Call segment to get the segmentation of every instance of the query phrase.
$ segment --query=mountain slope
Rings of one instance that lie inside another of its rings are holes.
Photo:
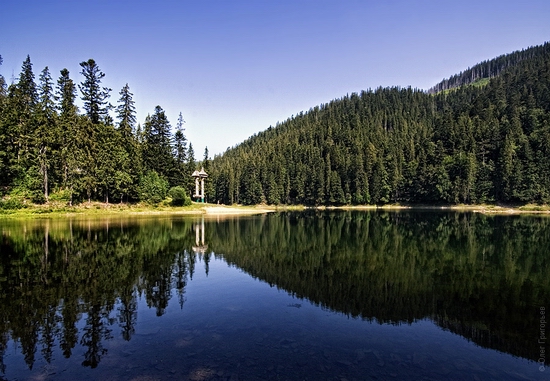
[[[485,79],[493,78],[499,75],[508,68],[518,65],[521,61],[533,58],[542,55],[547,54],[550,49],[550,43],[546,43],[540,46],[531,47],[526,49],[508,54],[502,55],[496,58],[482,62],[460,73],[443,80],[428,90],[428,93],[433,94],[438,92],[455,88],[461,86],[475,83]]]
[[[442,203],[519,202],[550,203],[550,106],[550,47],[546,44],[507,56],[516,58],[484,86],[463,86],[450,93],[429,94],[419,90],[395,88],[379,88],[344,97],[311,109],[253,136],[237,146],[214,158],[211,167],[212,190],[208,200],[229,203],[253,204],[257,203],[325,205],[405,202]],[[495,62],[508,59],[501,55]]]

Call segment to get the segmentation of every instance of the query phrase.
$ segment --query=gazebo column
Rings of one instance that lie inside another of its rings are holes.
[[[195,178],[195,193],[193,196],[199,203],[199,201],[203,203],[205,202],[205,193],[204,184],[205,180],[208,176],[208,175],[204,170],[204,168],[201,168],[200,172],[196,170],[191,176]],[[199,186],[199,178],[200,180],[200,189]]]

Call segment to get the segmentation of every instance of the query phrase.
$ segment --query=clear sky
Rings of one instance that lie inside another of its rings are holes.
[[[0,55],[5,59],[0,71],[8,82],[19,76],[24,59],[30,55],[37,82],[41,70],[47,65],[56,82],[61,69],[67,68],[75,82],[82,82],[79,62],[93,58],[105,74],[103,85],[112,88],[110,103],[117,104],[120,90],[127,82],[134,95],[139,123],[159,105],[165,110],[172,125],[176,125],[178,115],[181,111],[185,120],[185,134],[193,144],[197,158],[201,159],[207,145],[212,156],[221,153],[252,135],[309,108],[363,89],[392,86],[427,89],[441,80],[484,60],[550,40],[550,0],[465,0],[457,1],[435,0],[413,1],[383,0],[158,0],[154,1],[80,0],[3,0],[0,4]]]

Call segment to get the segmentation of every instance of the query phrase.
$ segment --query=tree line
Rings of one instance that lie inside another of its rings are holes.
[[[178,203],[189,203],[194,181],[190,176],[201,163],[210,176],[206,184],[207,201],[229,204],[290,204],[323,205],[406,203],[550,203],[550,84],[550,43],[498,57],[475,66],[428,91],[399,87],[371,89],[343,97],[302,112],[255,135],[210,161],[207,148],[202,163],[196,162],[192,145],[185,137],[181,112],[174,133],[164,110],[158,105],[142,124],[137,124],[133,96],[128,85],[121,89],[116,107],[109,104],[111,89],[102,86],[104,74],[93,59],[80,63],[83,81],[76,85],[65,68],[55,85],[47,66],[42,72],[36,85],[29,56],[24,62],[19,78],[10,85],[0,77],[0,207],[20,207],[25,199],[37,202],[64,200],[70,203],[95,200],[161,202],[169,192]],[[82,114],[75,106],[78,91],[82,102]]]
[[[479,67],[499,67],[498,75],[487,79],[482,85],[472,83],[434,94],[411,88],[381,88],[354,93],[300,113],[257,134],[212,159],[210,180],[214,183],[209,198],[225,203],[258,204],[256,203],[323,205],[407,203],[550,203],[550,66],[550,43],[541,46],[486,62]]]
[[[541,46],[532,47],[518,51],[509,54],[505,54],[493,59],[484,61],[460,73],[443,80],[428,90],[428,93],[434,94],[443,91],[452,89],[461,86],[470,84],[500,75],[507,68],[515,65],[524,60],[533,58],[550,49],[550,43],[546,43]]]
[[[4,197],[1,207],[21,207],[26,200],[41,203],[51,200],[74,202],[97,200],[106,202],[119,201],[140,201],[157,202],[163,200],[169,191],[180,202],[189,202],[193,181],[189,175],[197,168],[192,144],[186,138],[183,126],[185,122],[181,112],[174,132],[164,110],[158,105],[142,124],[137,123],[133,95],[127,83],[120,91],[116,106],[108,102],[113,89],[103,86],[104,74],[93,58],[80,63],[82,80],[78,85],[64,68],[55,84],[48,67],[42,70],[36,84],[31,61],[28,55],[23,63],[19,77],[10,86],[0,74],[0,196]],[[82,111],[75,104],[79,93],[82,101]],[[114,111],[115,119],[110,115]]]

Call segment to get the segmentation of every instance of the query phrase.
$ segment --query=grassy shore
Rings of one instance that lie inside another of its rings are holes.
[[[98,202],[84,203],[74,206],[69,206],[63,203],[54,202],[42,205],[30,204],[24,208],[13,210],[0,210],[0,218],[8,218],[12,217],[21,218],[41,218],[87,216],[140,215],[207,215],[211,216],[228,215],[242,215],[261,214],[271,212],[280,211],[323,210],[387,210],[391,211],[406,210],[444,210],[465,211],[489,214],[550,214],[550,206],[533,204],[508,206],[504,205],[446,205],[442,206],[426,205],[400,205],[396,204],[379,206],[373,205],[341,206],[320,206],[316,207],[294,206],[283,206],[261,205],[251,206],[231,205],[231,206],[212,204],[194,203],[190,206],[180,207],[175,207],[165,204],[154,205],[142,204],[107,204]]]
[[[489,214],[550,214],[550,205],[544,205],[531,204],[521,205],[493,205],[489,204],[469,205],[465,204],[451,205],[424,205],[418,204],[410,205],[390,204],[381,206],[373,205],[345,206],[334,207],[330,206],[324,207],[319,207],[320,209],[333,210],[331,209],[348,210],[443,210],[462,211]]]
[[[83,203],[75,206],[69,206],[64,203],[53,202],[41,205],[33,204],[27,204],[24,208],[16,209],[0,209],[0,218],[51,218],[56,217],[95,216],[99,217],[103,216],[162,215],[235,215],[258,214],[276,211],[276,207],[263,205],[253,206],[241,206],[239,205],[229,206],[201,203],[194,203],[189,206],[174,207],[167,204],[151,205],[142,203],[134,204],[121,203],[109,204],[98,202]]]

